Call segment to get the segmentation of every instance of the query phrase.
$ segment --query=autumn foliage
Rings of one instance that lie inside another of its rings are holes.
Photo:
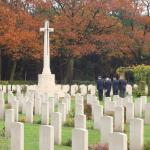
[[[108,58],[115,57],[120,57],[132,59],[139,63],[141,62],[141,55],[145,56],[149,55],[150,45],[150,16],[149,8],[150,2],[146,0],[137,1],[133,0],[84,0],[49,0],[45,1],[41,0],[35,0],[15,1],[15,0],[10,3],[0,2],[0,49],[3,51],[4,55],[8,55],[13,60],[19,60],[23,58],[28,58],[37,60],[42,58],[43,37],[41,33],[39,33],[39,29],[43,24],[44,20],[47,19],[50,21],[50,25],[55,28],[55,33],[51,35],[51,55],[65,58],[68,60],[72,59],[93,53],[100,55],[102,54],[108,56]]]

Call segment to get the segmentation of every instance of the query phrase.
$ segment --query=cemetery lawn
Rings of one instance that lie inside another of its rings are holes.
[[[25,150],[38,150],[39,148],[39,132],[40,120],[40,116],[34,116],[34,124],[30,124],[26,123],[24,125],[25,137],[24,142],[25,140]],[[61,146],[55,145],[55,150],[71,150],[71,146],[68,146],[71,142],[72,127],[63,127],[62,130],[62,144]],[[94,130],[93,127],[93,122],[89,120],[87,122],[87,126],[89,133],[89,145],[98,144],[100,141],[100,133],[98,130]],[[10,139],[4,137],[4,121],[0,120],[0,150],[10,150]],[[150,142],[150,126],[145,125],[144,130],[144,143]],[[24,121],[24,115],[20,114],[18,119]],[[127,135],[129,132],[129,126],[127,125],[126,124],[125,128]],[[72,109],[73,109],[75,105],[74,100],[72,100]],[[150,96],[148,100],[150,103]]]
[[[25,123],[24,129],[25,133],[25,140],[24,138],[25,144],[25,150],[38,150],[39,148],[39,125],[37,124],[29,124]],[[70,127],[63,127],[62,130],[62,144],[61,146],[55,145],[55,150],[71,150],[71,147],[69,146],[64,146],[71,140],[72,128]],[[4,121],[0,120],[0,150],[9,150],[10,146],[10,139],[4,137]],[[94,144],[99,143],[100,139],[99,135],[99,131],[97,130],[95,130],[89,129],[89,142],[91,145]],[[87,123],[89,127],[93,124],[92,123],[91,121],[87,121],[89,122]]]

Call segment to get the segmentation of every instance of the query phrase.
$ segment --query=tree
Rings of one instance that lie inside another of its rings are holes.
[[[1,2],[0,5],[0,25],[1,23],[0,32],[0,45],[3,56],[4,55],[10,56],[13,62],[12,70],[10,76],[10,80],[13,80],[17,63],[19,60],[27,58],[34,59],[40,59],[42,54],[42,51],[40,35],[37,31],[39,30],[40,22],[41,21],[32,16],[26,11],[23,10],[19,7],[14,7],[13,5]]]
[[[55,29],[55,33],[52,38],[53,47],[52,48],[57,55],[62,56],[66,58],[68,62],[67,68],[66,80],[71,82],[73,78],[73,71],[74,59],[78,58],[85,55],[92,53],[97,53],[99,54],[109,52],[118,53],[127,53],[128,47],[130,42],[128,37],[122,31],[122,26],[120,20],[112,16],[111,12],[114,8],[109,1],[84,0],[77,1],[71,0],[70,1],[66,0],[55,0],[55,3],[57,3],[56,15],[54,17],[52,23]]]

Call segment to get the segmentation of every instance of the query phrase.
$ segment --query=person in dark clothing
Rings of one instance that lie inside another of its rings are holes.
[[[108,78],[106,78],[105,83],[105,91],[106,89],[105,95],[106,97],[110,97],[111,87],[111,80]]]
[[[119,85],[119,81],[115,78],[113,78],[112,85],[113,91],[113,95],[118,95]]]
[[[103,91],[104,85],[104,81],[99,75],[97,82],[97,88],[99,96],[99,100],[102,100],[103,98]]]
[[[127,84],[125,79],[120,79],[119,82],[119,87],[120,93],[120,97],[124,98],[126,93],[126,84]]]

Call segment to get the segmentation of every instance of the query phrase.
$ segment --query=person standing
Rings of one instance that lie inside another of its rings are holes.
[[[124,98],[126,93],[126,85],[127,83],[125,79],[121,78],[120,77],[119,83],[120,97]]]
[[[118,95],[119,85],[119,81],[115,78],[117,77],[114,77],[112,82],[113,94],[114,95]]]
[[[105,91],[106,89],[105,95],[106,97],[110,97],[111,87],[111,79],[110,78],[106,78],[105,83]]]
[[[103,97],[103,93],[104,85],[104,81],[101,76],[99,76],[97,82],[97,88],[99,96],[99,100],[101,100],[102,102]]]

